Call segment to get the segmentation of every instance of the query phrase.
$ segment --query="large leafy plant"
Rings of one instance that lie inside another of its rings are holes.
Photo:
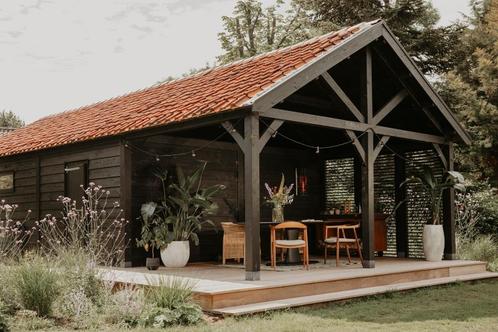
[[[154,247],[162,247],[173,241],[184,241],[193,240],[197,246],[199,242],[197,233],[201,230],[203,225],[207,223],[213,225],[212,221],[207,218],[218,210],[218,206],[213,200],[219,192],[225,188],[223,185],[214,185],[206,188],[202,188],[202,177],[207,163],[203,163],[200,167],[195,170],[191,175],[185,175],[181,168],[177,167],[176,181],[170,181],[167,171],[158,171],[153,174],[161,180],[163,195],[161,202],[150,202],[143,204],[141,209],[144,226],[142,230],[142,240]]]
[[[465,191],[464,178],[459,172],[453,171],[449,171],[444,174],[443,177],[436,177],[432,170],[428,167],[424,167],[421,173],[412,175],[403,182],[402,185],[411,184],[422,187],[426,194],[429,200],[430,210],[432,214],[431,223],[435,225],[441,224],[441,204],[444,191],[448,189],[455,189],[461,191]]]

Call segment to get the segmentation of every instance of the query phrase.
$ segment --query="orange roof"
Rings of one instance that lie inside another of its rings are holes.
[[[85,141],[164,125],[235,109],[249,105],[254,97],[272,88],[304,65],[323,55],[352,35],[375,23],[364,23],[311,39],[295,45],[215,68],[187,77],[158,85],[77,109],[49,116],[0,137],[0,157],[60,146],[66,144]]]

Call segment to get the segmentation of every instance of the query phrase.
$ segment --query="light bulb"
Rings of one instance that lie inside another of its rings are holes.
[[[320,149],[318,145],[316,148],[316,154],[319,154],[320,153]]]
[[[196,157],[196,154],[194,150],[192,150],[192,157]]]

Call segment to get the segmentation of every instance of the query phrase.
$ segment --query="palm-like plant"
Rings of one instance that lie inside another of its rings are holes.
[[[214,214],[217,210],[218,206],[213,200],[218,193],[226,187],[222,185],[216,185],[205,188],[201,188],[202,182],[202,177],[207,163],[205,163],[190,175],[186,176],[180,167],[177,168],[177,182],[168,183],[168,175],[167,171],[160,171],[153,174],[162,181],[163,196],[161,203],[149,202],[142,205],[142,218],[146,227],[145,220],[152,220],[148,228],[153,230],[150,234],[147,229],[142,239],[148,238],[148,243],[152,243],[158,247],[162,247],[173,241],[187,241],[192,239],[197,246],[199,242],[197,233],[202,229],[202,225],[207,224],[214,225],[207,217]],[[153,239],[148,236],[153,233]]]
[[[413,175],[406,179],[401,185],[410,184],[421,186],[426,193],[428,198],[432,215],[432,224],[437,225],[441,224],[441,203],[444,191],[448,189],[455,189],[461,191],[465,191],[464,178],[461,173],[454,171],[449,171],[440,178],[436,177],[429,167],[424,167],[421,173]]]

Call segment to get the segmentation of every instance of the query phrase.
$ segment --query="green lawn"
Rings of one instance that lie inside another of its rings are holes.
[[[229,318],[188,328],[183,327],[167,330],[172,331],[233,331],[237,332],[250,331],[274,332],[281,331],[434,331],[498,331],[498,280],[486,282],[459,284],[449,286],[419,290],[402,293],[392,293],[381,296],[355,300],[343,303],[334,303],[317,307],[296,309],[238,318]],[[120,330],[109,327],[108,331]],[[138,329],[130,331],[146,331]]]

